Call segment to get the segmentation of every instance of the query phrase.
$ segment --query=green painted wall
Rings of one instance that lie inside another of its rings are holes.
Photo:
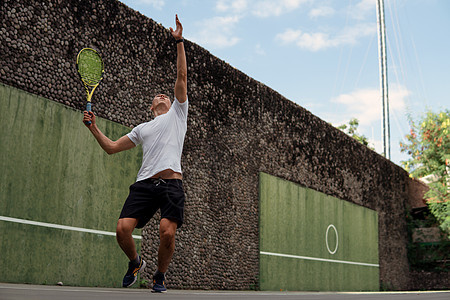
[[[265,290],[297,290],[320,291],[367,291],[379,289],[378,244],[378,217],[375,211],[356,205],[269,175],[260,172],[260,289]]]
[[[5,85],[0,85],[0,216],[113,232],[123,203],[127,197],[129,185],[133,183],[141,161],[141,150],[137,148],[110,156],[103,151],[82,123],[82,114],[65,106]],[[123,275],[127,268],[127,260],[112,236],[78,232],[9,222],[0,220],[0,282],[21,282],[41,284],[54,284],[60,281],[68,285],[99,286],[120,286]],[[117,139],[131,129],[97,117],[99,126],[107,136]]]

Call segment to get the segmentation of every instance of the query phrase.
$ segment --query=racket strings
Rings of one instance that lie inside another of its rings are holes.
[[[83,50],[80,54],[78,62],[78,71],[84,83],[88,85],[93,86],[99,83],[102,78],[103,72],[103,64],[101,59],[97,53],[91,50]]]

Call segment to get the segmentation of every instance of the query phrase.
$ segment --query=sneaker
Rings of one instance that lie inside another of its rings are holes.
[[[152,292],[157,293],[165,293],[167,290],[165,284],[165,278],[164,274],[160,273],[159,274],[155,274],[153,277],[153,285]]]
[[[141,262],[137,265],[130,261],[129,264],[128,270],[123,279],[123,287],[129,287],[133,285],[137,280],[137,278],[138,272],[142,272],[146,266],[146,262],[140,257],[139,256],[140,261]]]

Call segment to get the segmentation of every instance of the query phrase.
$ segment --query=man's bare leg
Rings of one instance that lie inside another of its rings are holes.
[[[158,271],[164,274],[167,270],[173,255],[175,247],[175,235],[177,227],[177,222],[164,218],[160,222],[160,243],[158,255]]]
[[[166,292],[165,279],[165,273],[167,270],[173,255],[175,247],[175,234],[177,227],[177,222],[172,221],[166,218],[162,218],[160,222],[160,244],[158,254],[158,268],[153,277],[153,285],[152,292],[162,293]]]
[[[124,252],[130,260],[128,264],[128,270],[123,279],[122,286],[125,287],[129,287],[133,285],[137,280],[138,272],[142,272],[146,266],[146,262],[138,256],[136,249],[135,243],[132,237],[132,233],[134,229],[138,224],[138,220],[133,218],[123,218],[119,219],[116,230],[116,238],[119,245]]]
[[[119,245],[131,262],[137,258],[137,253],[135,243],[132,237],[132,233],[136,226],[137,226],[138,220],[133,218],[123,218],[118,220],[116,231],[116,238]]]

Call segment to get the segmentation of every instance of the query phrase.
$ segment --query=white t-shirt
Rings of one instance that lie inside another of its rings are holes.
[[[143,123],[134,128],[127,135],[135,145],[141,144],[143,149],[143,156],[142,165],[137,175],[137,182],[149,178],[162,171],[168,169],[181,173],[181,157],[185,136],[187,129],[188,101],[181,103],[175,98],[169,110],[166,114],[160,115],[149,122]]]

